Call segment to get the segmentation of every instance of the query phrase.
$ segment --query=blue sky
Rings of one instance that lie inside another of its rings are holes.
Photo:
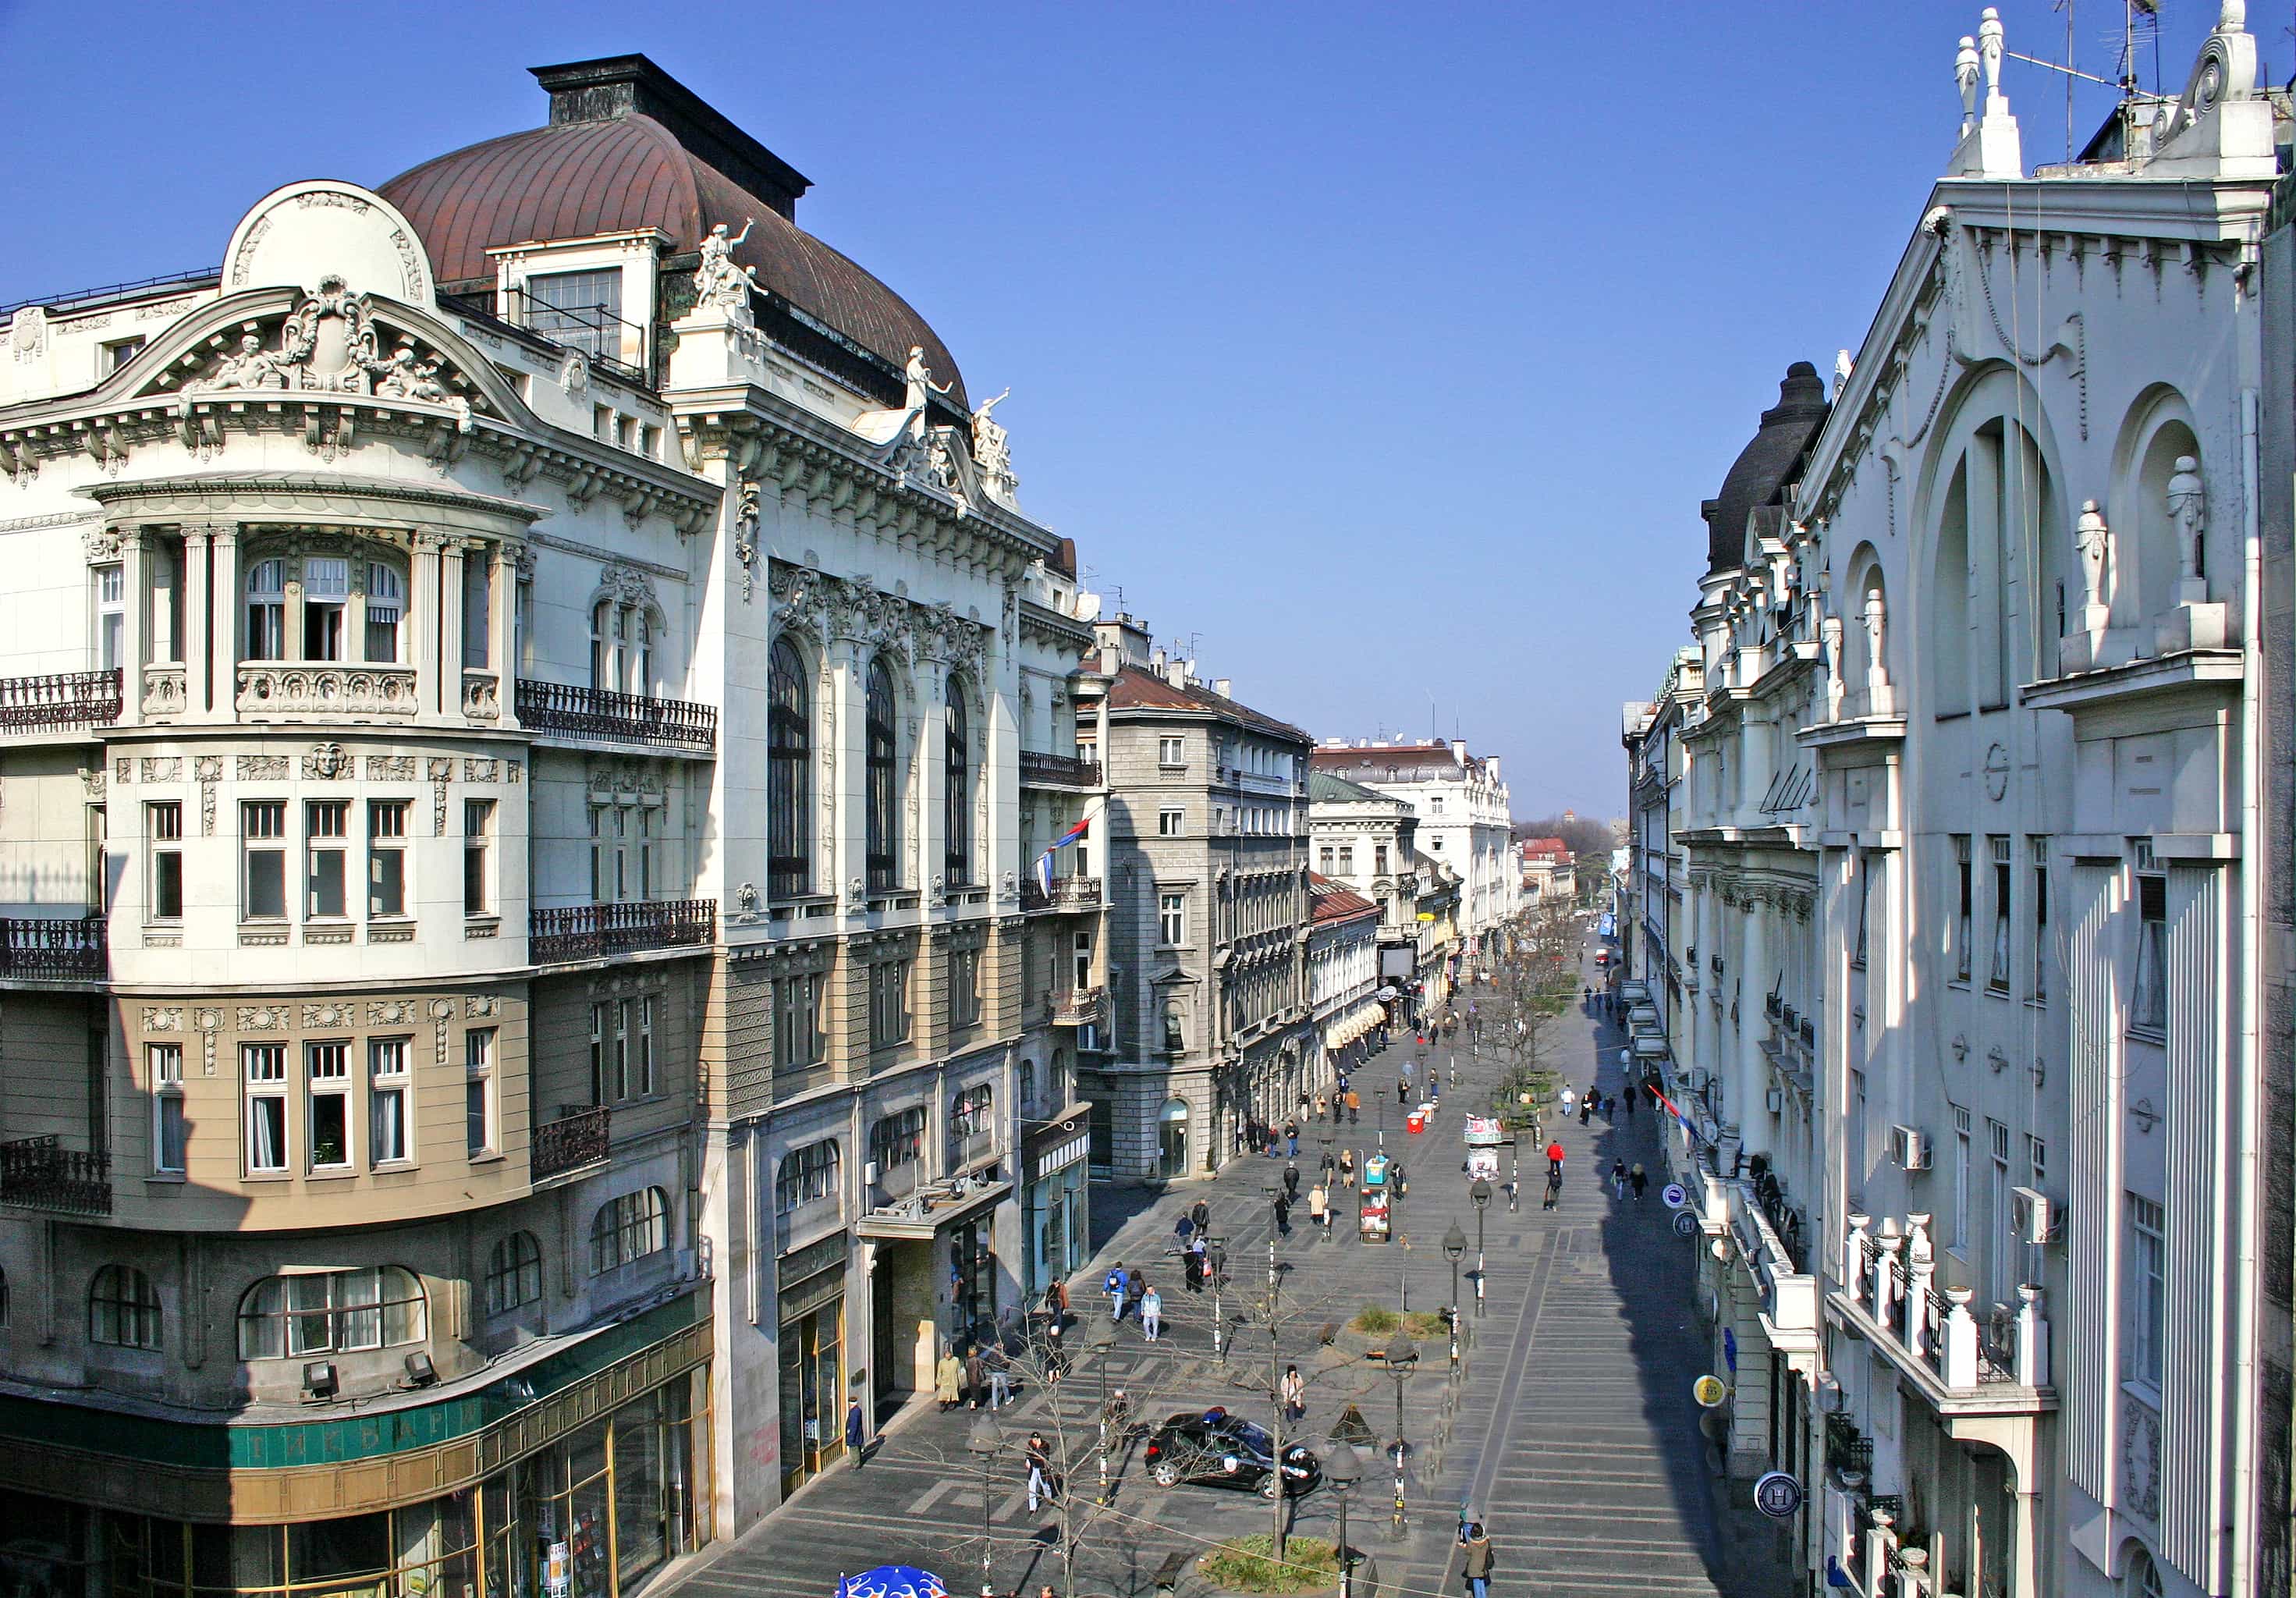
[[[1685,632],[1705,541],[1698,513],[1796,357],[1829,371],[1835,348],[1857,346],[1956,131],[1954,48],[1980,7],[1912,0],[1841,4],[814,5],[127,5],[89,29],[83,6],[0,2],[0,48],[13,65],[0,117],[0,212],[10,219],[0,301],[213,264],[241,212],[278,183],[322,175],[375,184],[431,154],[543,119],[528,65],[644,50],[816,181],[799,220],[889,281],[940,331],[980,398],[1001,389],[1026,509],[1079,541],[1089,572],[1167,639],[1196,634],[1201,672],[1320,735],[1455,731],[1507,758],[1517,815],[1620,810],[1620,701],[1648,695]],[[2062,159],[2066,80],[2013,61],[2004,75],[2030,161]],[[2216,0],[2164,0],[2161,76],[2179,88]],[[2003,4],[2010,50],[2063,60],[2067,16],[2046,0]],[[2116,0],[2075,0],[2075,62],[2111,77],[2122,17]],[[2269,75],[2289,76],[2289,5],[2250,6]],[[2083,86],[2073,102],[2076,143],[2103,119],[2111,94]]]

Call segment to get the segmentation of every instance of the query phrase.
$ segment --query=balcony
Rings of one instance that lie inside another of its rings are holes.
[[[1875,1233],[1872,1217],[1853,1214],[1844,1248],[1848,1288],[1831,1296],[1837,1315],[1890,1358],[1943,1416],[2030,1414],[2056,1407],[2049,1365],[2049,1332],[2040,1288],[2027,1283],[2017,1288],[2018,1306],[1997,1306],[1982,1324],[1971,1309],[1972,1291],[1938,1285],[1927,1215],[1885,1217]]]
[[[611,1135],[611,1107],[562,1107],[559,1118],[533,1129],[530,1149],[530,1180],[537,1183],[609,1159]]]
[[[1049,894],[1033,879],[1021,884],[1021,906],[1025,913],[1092,911],[1099,909],[1103,897],[1103,881],[1099,877],[1070,876],[1054,878]]]
[[[240,715],[258,718],[276,716],[330,716],[414,717],[419,708],[415,670],[403,666],[291,662],[287,663],[243,663],[236,668],[235,709]]]
[[[1760,1285],[1762,1314],[1775,1345],[1797,1332],[1813,1351],[1820,1318],[1816,1277],[1798,1267],[1794,1251],[1800,1245],[1800,1218],[1784,1202],[1784,1186],[1767,1170],[1751,1179],[1708,1176],[1710,1215],[1713,1184],[1723,1187],[1728,1231],[1750,1274]]]
[[[0,978],[38,979],[102,979],[107,972],[106,922],[99,916],[76,919],[42,918],[0,918]]]
[[[1105,988],[1098,987],[1077,988],[1051,996],[1047,1002],[1051,1024],[1064,1027],[1096,1026],[1100,1023],[1105,998]]]
[[[709,750],[715,748],[718,711],[714,706],[522,678],[516,684],[516,709],[521,723],[530,731]]]
[[[109,1153],[63,1149],[53,1135],[0,1143],[0,1201],[63,1213],[108,1217],[112,1209]]]
[[[1102,768],[1097,762],[1078,758],[1024,750],[1020,752],[1020,779],[1023,785],[1062,789],[1096,789],[1102,784]]]
[[[116,669],[28,676],[0,679],[0,732],[28,732],[110,725],[118,719],[123,705],[122,672]]]
[[[714,941],[717,927],[717,903],[714,899],[594,904],[532,910],[529,923],[529,961],[537,965],[600,958],[652,949],[708,945]]]

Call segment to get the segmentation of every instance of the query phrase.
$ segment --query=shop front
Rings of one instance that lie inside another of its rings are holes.
[[[846,1273],[852,1241],[843,1230],[784,1254],[777,1264],[779,1413],[783,1492],[785,1496],[835,1463],[843,1452],[845,1307]]]
[[[544,1361],[482,1389],[354,1420],[235,1428],[208,1441],[184,1433],[223,1433],[225,1429],[126,1416],[85,1417],[66,1441],[27,1438],[29,1399],[0,1408],[0,1591],[29,1598],[630,1598],[671,1560],[711,1540],[706,1322],[598,1369],[614,1339]],[[406,1502],[392,1502],[394,1487],[425,1480],[442,1485],[459,1474],[468,1479]],[[328,1506],[291,1519],[255,1519],[265,1504]],[[215,1454],[214,1441],[234,1459],[228,1471],[185,1463]]]
[[[1023,1172],[1022,1289],[1025,1301],[1034,1302],[1054,1280],[1064,1280],[1082,1266],[1089,1250],[1088,1155],[1092,1140],[1091,1107],[1073,1104],[1062,1117],[1047,1122],[1025,1136],[1022,1151]]]
[[[867,1245],[872,1275],[873,1359],[880,1406],[901,1393],[929,1389],[940,1352],[992,1334],[998,1308],[995,1228],[998,1210],[1013,1194],[1014,1184],[994,1167],[955,1184],[940,1184],[862,1217],[856,1229]]]

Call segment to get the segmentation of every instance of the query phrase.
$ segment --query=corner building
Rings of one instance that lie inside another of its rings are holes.
[[[619,1598],[694,1547],[735,1533],[837,1456],[849,1394],[877,1415],[1021,1291],[1023,1188],[1074,1197],[1083,1120],[1062,1016],[1022,1005],[1019,799],[1027,739],[1059,733],[1019,713],[1026,679],[1066,680],[1085,651],[1070,551],[1020,513],[1005,435],[907,304],[793,221],[808,180],[640,56],[542,69],[549,125],[446,155],[381,186],[298,182],[263,199],[233,228],[218,269],[7,307],[0,362],[0,533],[9,554],[0,683],[0,1524],[45,1528],[31,1559],[44,1591],[144,1594],[365,1588]],[[1046,908],[1096,936],[1097,898]]]

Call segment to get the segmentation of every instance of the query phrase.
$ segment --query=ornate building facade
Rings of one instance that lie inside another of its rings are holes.
[[[1811,1580],[1867,1592],[2268,1594],[2288,1586],[2291,1241],[2287,1018],[2266,1009],[2286,947],[2267,942],[2267,887],[2288,874],[2285,823],[2267,820],[2266,715],[2286,692],[2287,637],[2266,620],[2259,460],[2267,366],[2259,261],[2286,135],[2237,3],[2226,4],[2179,97],[2130,97],[2078,161],[2028,173],[1999,74],[2005,45],[1992,12],[1961,46],[1962,135],[1854,363],[1845,355],[1830,414],[1782,457],[1777,494],[1714,535],[1699,608],[1704,718],[1685,738],[1693,821],[1677,835],[1689,859],[1700,988],[1668,1078],[1692,1119],[1677,1148],[1706,1226],[1710,1308],[1739,1361],[1727,1436],[1734,1463],[1791,1471],[1810,1489],[1796,1524]],[[1749,1350],[1792,1353],[1750,1383]]]
[[[1417,848],[1460,879],[1460,930],[1471,945],[1513,916],[1519,907],[1520,877],[1513,859],[1509,793],[1496,756],[1474,757],[1464,741],[1324,739],[1314,753],[1314,769],[1409,803],[1417,824]]]
[[[0,1032],[0,1501],[63,1528],[56,1590],[97,1580],[90,1550],[133,1548],[149,1589],[267,1590],[322,1579],[611,1598],[689,1549],[737,1531],[836,1456],[848,1397],[880,1410],[1082,1239],[1074,1012],[1029,985],[1030,940],[1099,939],[1096,897],[1032,906],[1021,893],[1024,794],[1083,802],[1086,773],[1029,763],[1075,728],[1038,684],[1067,683],[1086,652],[1070,551],[1020,513],[1005,436],[913,309],[792,220],[808,180],[639,56],[544,69],[549,124],[440,157],[381,186],[295,183],[262,200],[233,230],[217,271],[10,307],[0,356],[0,529],[12,554],[0,706],[4,1027]]]

